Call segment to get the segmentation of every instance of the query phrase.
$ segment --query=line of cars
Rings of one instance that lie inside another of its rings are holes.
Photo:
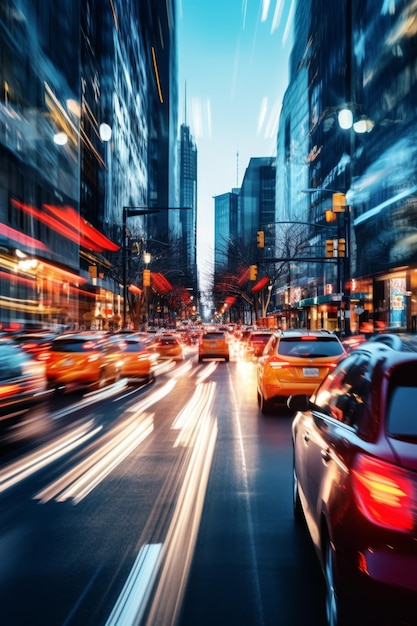
[[[158,362],[163,359],[184,360],[184,347],[177,335],[165,333],[153,336],[145,333],[123,332],[112,334],[95,331],[69,332],[59,334],[43,331],[35,331],[0,336],[0,420],[6,420],[25,410],[41,399],[51,390],[62,392],[70,388],[78,388],[99,389],[106,385],[116,382],[122,378],[126,378],[131,382],[151,382],[154,378]]]
[[[324,331],[293,330],[272,334],[257,364],[257,398],[262,413],[287,406],[293,414],[291,425],[293,452],[292,492],[294,519],[305,526],[313,544],[324,575],[326,619],[328,626],[364,625],[393,626],[411,626],[417,624],[417,345],[404,344],[398,335],[380,334],[353,342],[346,349],[335,335]]]

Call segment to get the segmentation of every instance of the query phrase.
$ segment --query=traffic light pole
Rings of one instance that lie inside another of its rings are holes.
[[[127,244],[128,240],[127,227],[127,218],[131,217],[147,215],[158,213],[165,210],[191,210],[193,207],[154,207],[150,208],[146,206],[123,206],[122,213],[122,232],[123,236],[122,255],[122,270],[123,292],[123,328],[126,329],[127,319],[128,288],[127,281]]]

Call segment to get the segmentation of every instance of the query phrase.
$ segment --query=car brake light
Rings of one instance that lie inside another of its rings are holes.
[[[388,463],[361,455],[357,459],[352,470],[354,494],[362,512],[368,520],[380,526],[397,530],[410,531],[414,530],[417,513],[417,494],[416,483],[407,472]]]
[[[0,386],[0,397],[5,397],[16,394],[20,391],[20,386],[17,384],[5,384]]]
[[[269,360],[269,365],[274,369],[281,369],[286,367],[291,366],[291,363],[280,358],[275,356],[276,357],[271,357]]]

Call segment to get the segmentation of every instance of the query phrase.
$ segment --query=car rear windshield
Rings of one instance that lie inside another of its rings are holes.
[[[278,354],[286,356],[304,357],[306,356],[316,358],[331,356],[338,356],[343,354],[343,347],[336,338],[330,336],[321,338],[309,337],[304,338],[294,337],[281,338],[278,347]]]
[[[206,340],[221,340],[225,339],[225,334],[221,332],[208,332],[203,335],[203,339]]]
[[[159,344],[162,345],[175,345],[179,342],[178,341],[176,338],[172,337],[168,337],[166,338],[162,338],[159,340]]]
[[[97,349],[99,347],[98,342],[93,340],[79,339],[67,339],[63,340],[53,341],[50,349],[53,352],[70,352],[74,353],[79,352],[85,352],[91,350]]]
[[[269,339],[271,336],[271,334],[269,333],[267,334],[262,334],[252,335],[250,338],[250,342],[253,343],[266,343]]]

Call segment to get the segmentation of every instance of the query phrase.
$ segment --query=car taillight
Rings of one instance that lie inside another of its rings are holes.
[[[0,385],[0,397],[3,398],[18,393],[20,390],[20,386],[17,384],[12,384],[4,384]]]
[[[287,367],[291,365],[291,363],[278,357],[274,356],[275,357],[271,357],[268,361],[269,365],[274,369],[279,369]]]
[[[408,472],[391,464],[365,456],[359,455],[352,470],[354,495],[362,512],[368,520],[380,526],[397,530],[408,531],[414,530],[417,517],[417,485]]]

